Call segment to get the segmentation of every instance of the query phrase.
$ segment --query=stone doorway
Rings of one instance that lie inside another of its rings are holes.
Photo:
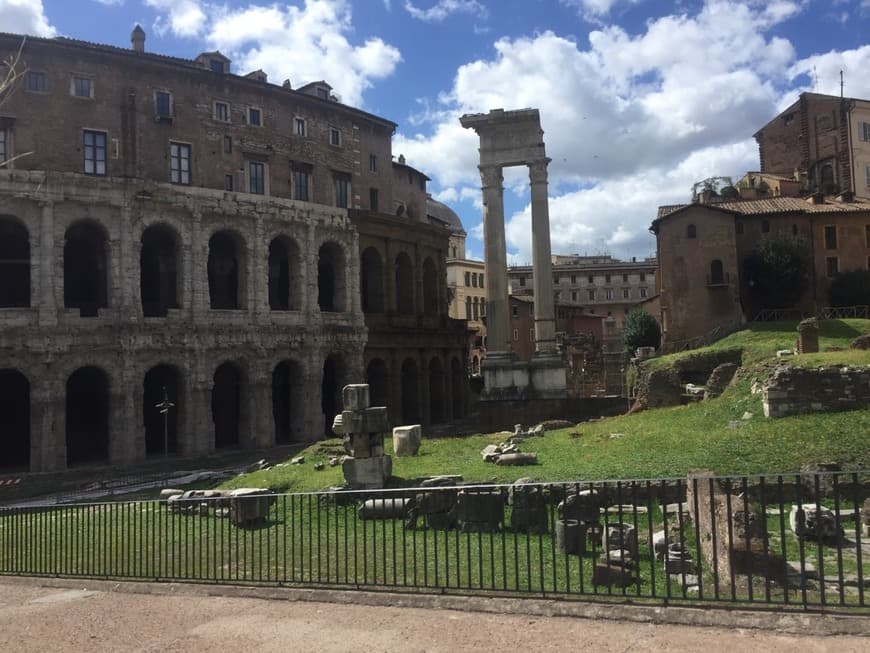
[[[108,379],[104,371],[95,367],[82,367],[71,374],[66,383],[66,442],[68,467],[85,464],[107,462],[109,455],[109,412],[110,404]]]
[[[94,317],[98,315],[98,309],[108,307],[107,276],[107,238],[103,228],[92,222],[79,222],[70,227],[66,234],[64,249],[64,307],[79,309],[81,317]]]
[[[28,379],[16,369],[0,369],[0,470],[9,471],[28,471],[30,464],[30,439],[31,435],[30,412],[30,385]]]

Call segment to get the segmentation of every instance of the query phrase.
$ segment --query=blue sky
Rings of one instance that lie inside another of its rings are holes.
[[[481,214],[476,135],[459,127],[458,117],[466,112],[539,107],[550,163],[550,207],[553,250],[559,253],[610,253],[618,257],[646,256],[655,250],[648,228],[658,205],[688,201],[692,183],[714,175],[738,176],[759,166],[753,133],[805,90],[839,94],[839,71],[844,70],[846,96],[870,98],[870,0],[387,0],[296,0],[285,2],[186,0],[0,0],[0,30],[45,35],[60,35],[128,47],[130,29],[139,22],[147,32],[146,50],[190,58],[204,50],[219,49],[230,57],[238,74],[262,67],[276,83],[288,77],[294,86],[325,78],[346,102],[398,122],[392,151],[432,177],[431,192],[458,212],[469,234],[470,256],[481,256]],[[526,171],[515,167],[506,171],[506,230],[512,263],[530,261],[530,218]]]

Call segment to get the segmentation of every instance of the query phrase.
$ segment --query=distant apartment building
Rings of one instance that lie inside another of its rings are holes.
[[[840,97],[807,92],[801,94],[798,99],[754,134],[759,147],[760,172],[777,174],[799,181],[804,195],[819,192],[829,195],[852,192],[856,197],[870,199],[870,100]]]
[[[653,297],[655,293],[655,279],[658,266],[655,257],[641,260],[622,261],[607,255],[590,256],[572,255],[554,255],[552,259],[554,288],[558,305],[579,307],[585,313],[606,317],[611,330],[621,330],[625,316],[632,310]],[[532,266],[514,266],[508,270],[511,293],[517,296],[533,295]]]

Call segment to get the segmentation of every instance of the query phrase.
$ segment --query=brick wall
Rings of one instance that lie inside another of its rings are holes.
[[[870,406],[870,368],[834,367],[807,369],[788,366],[779,366],[765,383],[763,389],[763,401],[765,417],[782,417],[797,414],[859,409]]]

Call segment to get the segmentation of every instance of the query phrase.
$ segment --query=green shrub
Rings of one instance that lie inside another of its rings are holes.
[[[834,276],[829,287],[828,294],[829,305],[834,307],[845,306],[870,305],[870,270],[852,270],[839,273]]]
[[[626,349],[632,352],[639,347],[659,347],[661,338],[661,328],[654,317],[642,309],[637,309],[630,312],[626,317],[623,326],[623,341]]]

